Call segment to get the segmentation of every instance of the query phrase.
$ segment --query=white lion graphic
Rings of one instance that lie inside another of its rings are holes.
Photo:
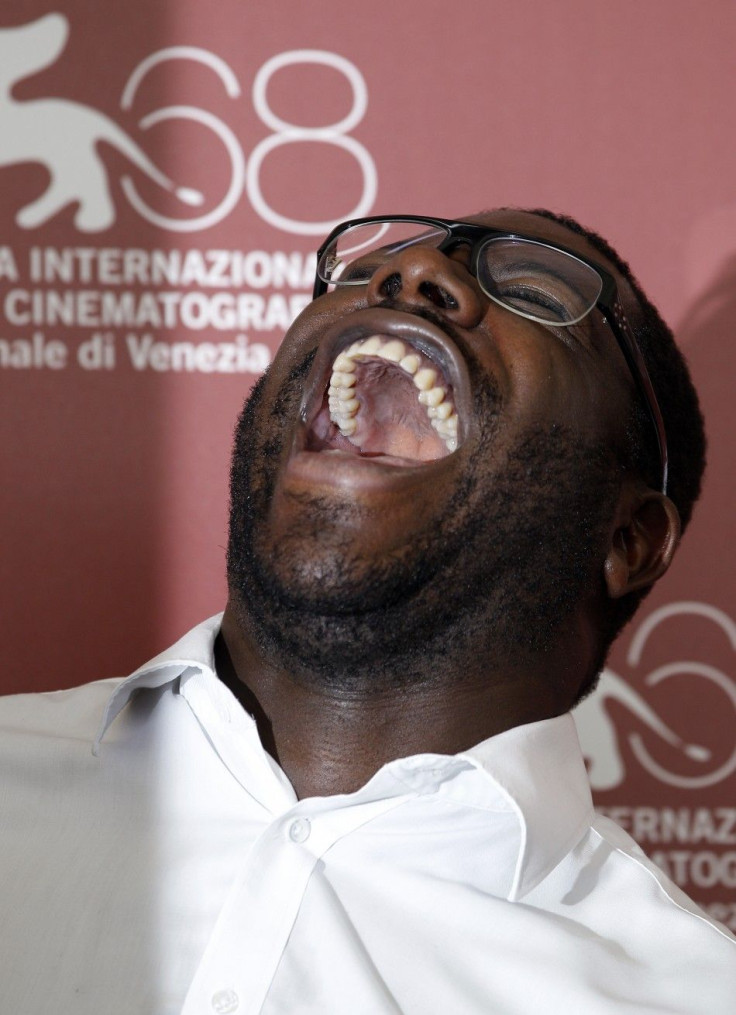
[[[10,92],[16,83],[55,62],[65,46],[68,36],[68,20],[60,13],[51,13],[25,25],[0,29],[0,165],[32,162],[44,164],[51,176],[51,182],[41,197],[21,209],[15,218],[18,226],[28,229],[40,226],[68,204],[78,203],[74,221],[79,231],[92,232],[104,230],[115,222],[115,210],[110,194],[106,169],[95,147],[101,141],[111,144],[151,179],[189,205],[200,205],[204,197],[196,190],[177,187],[115,122],[97,110],[69,100],[54,98],[16,101]]]
[[[607,701],[616,701],[637,717],[660,742],[665,742],[696,764],[691,775],[668,772],[650,753],[640,732],[631,732],[627,738],[631,751],[643,768],[660,781],[682,788],[698,789],[724,780],[736,771],[736,736],[732,737],[733,747],[729,757],[717,766],[711,749],[698,743],[689,743],[667,725],[640,693],[625,679],[607,668],[602,671],[599,689],[579,705],[574,714],[582,749],[588,763],[590,782],[594,790],[611,790],[623,784],[625,773],[619,734],[606,708]],[[685,617],[714,624],[725,636],[732,650],[736,650],[736,625],[725,612],[709,604],[692,601],[670,603],[657,609],[642,622],[632,637],[627,656],[629,666],[639,667],[650,636],[666,622]],[[725,706],[736,715],[736,686],[730,676],[705,662],[694,660],[677,660],[658,667],[646,675],[644,682],[646,687],[653,687],[674,677],[707,682],[703,687],[717,688],[723,696]],[[723,729],[732,732],[736,725],[725,720]],[[701,728],[701,732],[712,735],[714,730]],[[697,710],[692,717],[698,726]]]
[[[616,728],[606,711],[605,704],[607,699],[615,700],[624,705],[664,741],[684,752],[691,759],[701,763],[710,759],[710,751],[698,745],[687,744],[668,727],[634,688],[611,670],[605,669],[602,673],[597,691],[581,703],[575,711],[575,716],[581,747],[589,765],[588,775],[593,789],[604,790],[615,788],[623,782],[625,774]]]

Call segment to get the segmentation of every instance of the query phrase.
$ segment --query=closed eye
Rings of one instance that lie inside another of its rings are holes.
[[[496,295],[501,300],[507,303],[516,310],[543,318],[551,323],[562,323],[571,319],[569,309],[546,289],[542,289],[528,284],[505,285]]]

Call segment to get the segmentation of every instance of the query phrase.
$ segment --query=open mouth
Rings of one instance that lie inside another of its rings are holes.
[[[363,314],[357,329],[354,322],[347,334],[342,334],[316,362],[316,376],[305,398],[303,417],[307,426],[304,450],[310,452],[340,452],[361,458],[374,459],[381,464],[407,466],[431,462],[446,457],[459,448],[463,435],[462,406],[466,389],[464,365],[455,349],[439,329],[410,315],[373,311]]]

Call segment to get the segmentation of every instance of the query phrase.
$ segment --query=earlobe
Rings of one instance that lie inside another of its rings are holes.
[[[630,592],[647,587],[657,581],[669,568],[680,537],[680,518],[676,507],[672,501],[664,495],[651,490],[633,495],[633,503],[627,504],[615,531],[609,552],[604,563],[604,578],[610,598],[618,598]]]

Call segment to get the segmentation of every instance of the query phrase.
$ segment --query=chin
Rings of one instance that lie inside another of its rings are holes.
[[[380,671],[384,683],[432,681],[451,659],[458,672],[482,654],[509,658],[513,652],[544,652],[559,625],[599,578],[615,501],[617,474],[607,451],[556,425],[531,427],[500,455],[498,433],[503,415],[494,386],[476,390],[471,417],[465,397],[455,397],[461,409],[458,446],[426,461],[385,461],[385,454],[363,454],[337,447],[314,438],[330,413],[327,383],[334,371],[331,358],[304,360],[266,405],[264,384],[257,388],[238,425],[232,475],[228,578],[241,623],[272,658],[307,681],[334,679],[374,686]]]

